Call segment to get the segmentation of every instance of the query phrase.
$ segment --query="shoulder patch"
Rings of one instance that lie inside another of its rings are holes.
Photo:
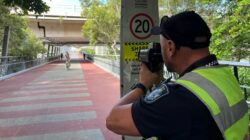
[[[169,90],[166,84],[161,84],[160,86],[155,89],[151,92],[147,94],[144,98],[144,100],[145,102],[150,104],[153,103],[159,99],[169,94]]]

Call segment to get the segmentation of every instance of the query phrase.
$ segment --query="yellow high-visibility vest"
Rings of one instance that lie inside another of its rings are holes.
[[[189,89],[193,93],[205,104],[216,123],[225,140],[241,140],[246,139],[248,133],[249,119],[248,111],[248,107],[244,98],[243,92],[241,90],[238,82],[232,73],[229,67],[225,66],[216,66],[212,67],[207,67],[196,69],[191,72],[187,73],[182,77],[175,82]]]

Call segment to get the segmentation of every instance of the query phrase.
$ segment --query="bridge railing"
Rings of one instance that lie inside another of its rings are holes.
[[[119,78],[120,72],[120,60],[114,59],[115,58],[120,58],[120,56],[118,54],[117,56],[111,55],[88,55],[87,53],[87,59],[88,59],[98,65],[106,69],[112,73],[118,75]],[[238,73],[239,68],[243,67],[250,68],[250,63],[235,62],[229,61],[219,61],[220,64],[225,64],[231,66],[233,70],[233,72],[239,82],[239,71]],[[245,98],[247,101],[250,108],[250,98],[248,102],[248,98],[250,95],[250,85],[241,85],[241,88],[243,91]],[[176,79],[178,77],[177,74],[171,73],[164,69],[164,77],[166,78],[171,77],[174,79]],[[250,74],[248,78],[250,79]]]
[[[26,61],[22,58],[20,57],[16,57],[9,56],[5,57],[0,57],[0,80],[4,77],[13,74],[29,69],[43,64],[56,60],[60,57],[58,56],[51,57],[45,58],[41,58],[33,60]]]
[[[93,62],[104,69],[105,69],[118,77],[119,77],[120,73],[120,55],[92,55],[86,54],[86,58],[89,60]]]

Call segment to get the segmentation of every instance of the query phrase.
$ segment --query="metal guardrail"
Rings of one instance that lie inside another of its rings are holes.
[[[91,55],[87,54],[87,59],[94,62],[98,65],[105,68],[119,76],[120,74],[120,60],[113,59],[115,58],[119,58],[119,55],[116,56],[112,55]],[[219,61],[220,64],[225,64],[231,66],[233,69],[234,74],[239,81],[239,76],[238,71],[239,67],[245,67],[250,68],[250,63],[237,62],[227,61]],[[241,89],[243,90],[245,97],[246,101],[250,95],[250,85],[241,85]],[[167,71],[168,70],[164,69],[164,77],[167,78],[171,76],[172,77],[175,79],[177,78],[177,75],[172,73],[167,72]],[[247,101],[249,105],[250,108],[250,101]],[[249,77],[250,79],[250,74]]]
[[[91,61],[98,65],[99,66],[109,71],[114,74],[118,77],[119,77],[120,73],[120,56],[118,55],[114,56],[116,55],[92,55],[86,54],[86,58]],[[119,58],[118,60],[116,59]]]
[[[238,81],[239,81],[239,76],[238,69],[239,67],[243,67],[250,68],[250,63],[237,62],[227,61],[219,61],[220,64],[228,65],[233,67],[233,70],[234,74]]]
[[[226,61],[219,61],[220,64],[224,64],[232,66],[243,67],[249,67],[250,69],[250,63],[240,62]]]
[[[59,58],[59,56],[53,56],[55,57],[44,58],[40,58],[35,60],[25,61],[22,58],[18,57],[0,57],[0,78],[8,75],[22,71],[39,65],[45,64],[45,63],[53,61]]]

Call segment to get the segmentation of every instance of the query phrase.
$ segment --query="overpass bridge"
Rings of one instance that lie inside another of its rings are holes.
[[[36,36],[42,40],[44,44],[48,51],[47,52],[47,56],[55,56],[61,53],[65,53],[67,51],[76,51],[80,48],[85,47],[90,47],[89,44],[89,39],[82,36],[82,27],[86,21],[87,19],[83,17],[79,16],[52,15],[48,14],[47,14],[39,16],[30,14],[28,17],[29,21],[29,28],[34,32]],[[98,54],[104,54],[107,50],[107,48],[101,43],[100,43],[95,46],[95,52]]]
[[[68,51],[67,48],[69,47],[73,47],[77,48],[85,46],[88,46],[89,42],[90,41],[86,38],[82,37],[82,27],[84,24],[86,20],[87,19],[79,16],[72,16],[50,15],[44,15],[40,16],[34,15],[30,15],[28,16],[29,22],[29,28],[34,32],[36,36],[42,40],[46,48],[48,48],[48,56],[54,56],[64,51]],[[65,48],[63,49],[59,50],[61,49],[59,48]]]

